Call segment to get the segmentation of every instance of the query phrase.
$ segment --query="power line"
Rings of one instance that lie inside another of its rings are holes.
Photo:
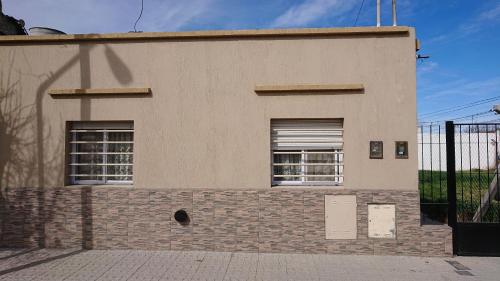
[[[420,115],[420,117],[434,115],[440,115],[442,114],[460,110],[479,105],[487,103],[496,100],[500,99],[500,96],[495,96],[497,97],[493,97],[476,101],[462,105],[455,106],[435,111],[426,113]]]
[[[361,12],[363,8],[365,0],[363,0],[357,14],[355,21],[354,26],[356,26]]]
[[[491,111],[485,111],[487,112],[483,112],[469,115],[455,118],[451,119],[453,121],[464,119],[476,117],[485,115],[493,112]]]
[[[497,118],[488,120],[484,121],[481,121],[481,123],[492,123],[500,121],[500,118]]]
[[[500,99],[500,96],[496,96],[494,97],[493,97],[476,101],[466,104],[452,107],[443,109],[437,111],[425,113],[420,115],[421,118],[425,116],[427,118],[431,116],[436,116],[461,110],[480,105],[488,103]]]
[[[449,118],[445,120],[424,121],[419,121],[420,124],[427,124],[442,123],[446,121],[453,121],[465,119],[469,118],[473,118],[481,116],[492,113],[491,109],[487,111],[464,116],[452,118]]]
[[[432,115],[446,111],[450,111],[457,110],[460,108],[465,107],[470,107],[481,104],[500,99],[500,96],[496,96],[494,97],[488,98],[476,101],[462,105],[455,106],[447,108],[432,112],[430,112],[422,114],[420,115],[423,116]]]
[[[134,24],[134,32],[137,32],[136,27],[137,23],[138,23],[142,16],[144,5],[144,0],[141,0],[141,10],[139,15],[137,19]]]

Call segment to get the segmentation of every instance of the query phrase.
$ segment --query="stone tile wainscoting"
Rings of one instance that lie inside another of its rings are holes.
[[[318,189],[275,188],[264,190],[168,189],[142,189],[110,187],[64,187],[41,190],[34,188],[23,188],[7,189],[3,192],[1,206],[1,247],[30,247],[39,245],[52,248],[83,247],[90,249],[133,249],[235,251],[254,252],[357,254],[447,256],[452,254],[451,231],[448,226],[420,226],[419,192]],[[324,195],[356,195],[357,207],[357,240],[326,240],[325,235]],[[396,204],[396,239],[373,239],[368,237],[368,207],[370,203]],[[189,214],[190,222],[186,225],[179,224],[173,217],[175,212],[182,208]]]

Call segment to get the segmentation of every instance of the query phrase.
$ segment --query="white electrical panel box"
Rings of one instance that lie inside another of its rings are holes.
[[[387,238],[392,239],[396,238],[395,208],[395,204],[368,204],[368,236],[371,238]]]
[[[325,229],[326,239],[357,239],[357,210],[356,195],[325,195]]]

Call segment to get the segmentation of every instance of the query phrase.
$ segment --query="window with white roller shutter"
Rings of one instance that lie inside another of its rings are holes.
[[[134,127],[132,121],[101,122],[101,121],[84,121],[80,122],[71,122],[69,134],[69,180],[70,184],[132,184],[133,180],[133,167]]]
[[[343,160],[344,156],[343,151],[343,119],[273,119],[271,122],[272,162],[272,181],[273,185],[337,185],[343,183]]]

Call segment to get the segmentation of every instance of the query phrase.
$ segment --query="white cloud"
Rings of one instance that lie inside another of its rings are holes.
[[[425,61],[421,64],[418,64],[417,67],[417,73],[420,75],[426,74],[432,72],[437,69],[439,65],[437,62],[431,61]]]
[[[479,32],[484,28],[492,25],[500,23],[500,3],[493,7],[489,6],[481,13],[477,14],[471,18],[465,20],[463,24],[459,25],[454,31],[448,32],[429,39],[424,42],[427,44],[440,44],[444,42],[461,39],[475,34]]]
[[[498,5],[492,9],[491,9],[480,14],[478,18],[481,20],[499,20],[500,18],[500,4],[496,4]]]
[[[291,7],[272,22],[271,27],[284,27],[303,26],[311,23],[326,16],[340,16],[352,9],[358,1],[354,0],[306,0],[300,4]]]
[[[459,30],[464,36],[476,33],[480,31],[484,27],[488,25],[493,23],[500,22],[500,4],[498,4],[494,7],[491,7],[487,10],[481,13],[477,16],[465,23],[459,26]]]
[[[143,26],[146,31],[153,30],[158,31],[167,30],[177,30],[188,24],[193,19],[204,14],[214,2],[213,0],[193,0],[189,1],[167,0],[153,0],[152,3],[147,11],[148,13],[142,19],[142,24],[139,26]]]
[[[487,98],[498,96],[497,90],[500,86],[500,76],[494,76],[489,78],[473,80],[464,78],[457,77],[452,79],[444,79],[437,81],[429,81],[425,87],[419,87],[418,92],[418,109],[426,108],[427,113],[436,111],[443,108],[447,108],[453,105],[459,105]],[[420,114],[420,121],[437,121],[450,120],[458,117],[465,116],[489,110],[496,101],[492,101],[487,103],[458,111],[443,112],[439,114]],[[438,75],[438,73],[432,73],[432,75]],[[492,116],[484,116],[486,117],[490,118]]]
[[[430,86],[429,87],[420,89],[421,94],[424,94],[424,99],[432,99],[444,97],[452,97],[459,98],[475,96],[488,96],[494,93],[498,92],[498,88],[500,88],[500,77],[494,77],[489,79],[483,80],[476,80],[472,81],[463,79],[459,80],[455,80]]]
[[[126,32],[131,31],[140,11],[141,0],[39,0],[35,1],[25,0],[3,0],[4,12],[17,18],[25,19],[27,27],[38,26],[44,26],[59,29],[68,33],[97,33]],[[188,25],[191,21],[205,12],[215,0],[144,0],[144,10],[141,21],[137,25],[137,30],[150,31],[175,31]]]

